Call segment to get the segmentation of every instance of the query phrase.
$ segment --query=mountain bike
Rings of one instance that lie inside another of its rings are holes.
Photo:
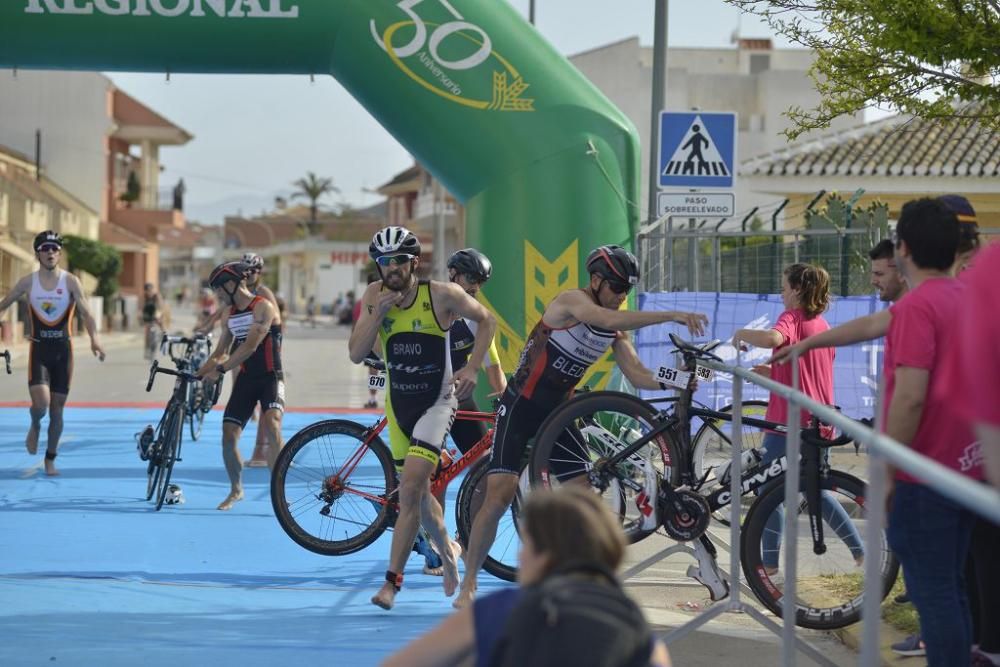
[[[675,400],[649,401],[621,392],[591,392],[568,401],[553,412],[539,430],[528,470],[533,487],[561,484],[552,464],[580,463],[576,470],[586,474],[590,485],[603,493],[609,488],[626,497],[629,514],[623,524],[629,542],[634,543],[660,530],[672,539],[693,544],[700,566],[690,574],[708,587],[714,600],[728,594],[728,586],[721,587],[715,548],[709,536],[711,517],[731,503],[728,463],[713,464],[704,451],[699,458],[697,433],[692,439],[691,419],[696,416],[713,424],[732,422],[732,412],[711,410],[694,404],[689,374],[699,373],[697,360],[717,357],[710,352],[719,342],[696,347],[670,335],[683,360],[681,369],[659,368],[659,379],[673,383],[681,392]],[[883,538],[876,554],[864,554],[856,537],[864,534],[865,486],[861,480],[842,471],[832,470],[823,451],[852,441],[847,435],[828,439],[829,430],[817,422],[802,430],[801,501],[796,509],[810,542],[799,547],[799,557],[809,562],[798,562],[796,624],[806,628],[829,629],[843,627],[860,619],[863,587],[861,563],[867,556],[880,558],[881,596],[885,597],[898,575],[898,564]],[[782,544],[780,536],[787,460],[784,456],[763,467],[760,453],[743,445],[741,495],[754,498],[745,518],[740,547],[744,573],[753,592],[767,608],[780,616],[783,581],[777,567]],[[566,433],[592,450],[601,450],[597,460],[586,460],[559,444]],[[786,426],[751,416],[743,418],[743,427],[785,433]],[[838,540],[825,539],[824,524],[837,531]],[[720,442],[730,437],[721,429],[717,429]],[[668,403],[667,408],[657,409],[656,402]]]
[[[207,334],[197,334],[191,338],[164,334],[161,340],[161,352],[169,357],[179,371],[194,373],[200,368],[211,353],[212,333]],[[223,377],[214,383],[206,384],[200,377],[188,384],[186,417],[192,439],[197,441],[202,430],[205,417],[218,401],[222,391]]]
[[[156,428],[149,424],[137,437],[139,456],[144,461],[148,461],[147,470],[147,489],[146,500],[155,499],[155,510],[160,511],[166,497],[174,464],[181,460],[181,450],[184,422],[188,406],[189,388],[191,384],[201,379],[186,371],[160,368],[158,361],[154,360],[151,366],[146,391],[151,391],[157,374],[171,375],[176,377],[173,393]]]

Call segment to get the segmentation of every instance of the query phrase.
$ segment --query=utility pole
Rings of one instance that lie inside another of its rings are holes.
[[[434,177],[434,211],[435,215],[433,229],[433,279],[447,282],[445,238],[445,196],[444,189],[438,178]]]
[[[535,0],[530,0],[529,7],[529,21],[533,26],[535,23]]]
[[[658,217],[656,213],[659,169],[658,157],[659,135],[659,112],[664,109],[667,79],[667,46],[668,8],[669,0],[656,0],[655,9],[651,109],[649,144],[649,163],[648,208],[647,221],[652,222]]]

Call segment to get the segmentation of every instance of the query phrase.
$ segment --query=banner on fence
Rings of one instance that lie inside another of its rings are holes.
[[[714,352],[728,363],[735,363],[737,351],[729,342],[734,332],[741,328],[770,329],[784,309],[780,295],[768,295],[704,292],[655,292],[639,294],[639,309],[646,311],[682,311],[703,313],[709,317],[709,327],[701,341],[716,339],[726,341]],[[883,339],[837,349],[834,370],[834,399],[847,415],[857,418],[872,416],[877,393],[877,384],[882,362]],[[675,324],[665,324],[640,329],[635,341],[640,358],[648,368],[656,369],[662,366],[680,366],[680,360],[673,358],[668,333],[675,333],[685,340],[691,338],[685,327]],[[832,327],[879,310],[883,307],[875,295],[837,298],[824,316]],[[695,399],[714,409],[732,403],[732,376],[717,373],[712,381],[700,383]],[[748,368],[766,362],[771,355],[771,349],[752,348],[742,356],[742,365]],[[743,392],[744,399],[768,400],[769,393],[756,386],[746,383]],[[648,397],[661,395],[665,392],[641,391],[642,395]]]

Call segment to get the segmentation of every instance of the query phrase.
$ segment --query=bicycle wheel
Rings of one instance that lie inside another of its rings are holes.
[[[291,539],[304,548],[323,555],[346,555],[360,550],[372,543],[384,532],[394,511],[389,503],[396,501],[396,483],[392,457],[388,448],[377,435],[365,442],[369,430],[360,424],[344,420],[326,420],[309,426],[295,434],[280,452],[271,475],[271,502],[278,522]]]
[[[712,420],[705,419],[692,439],[692,450],[691,465],[694,478],[699,481],[708,473],[701,493],[712,490],[721,482],[716,473],[721,470],[728,469],[732,459],[732,422],[720,419]],[[741,453],[752,449],[761,450],[765,431],[745,424],[742,428],[742,438]],[[768,405],[767,401],[749,400],[742,402],[744,416],[763,419]],[[714,513],[713,517],[721,523],[728,526],[730,516],[729,507]],[[742,499],[742,513],[746,513],[755,497],[746,495]],[[717,411],[732,414],[733,407],[730,403]]]
[[[692,469],[694,476],[698,479],[709,473],[706,483],[717,483],[714,472],[732,461],[732,422],[720,419],[705,421],[698,430],[692,440]],[[745,425],[742,428],[742,442],[741,451],[752,449],[760,449],[765,432],[758,428]],[[742,403],[743,415],[760,419],[764,418],[768,403],[760,400],[749,400]],[[732,414],[733,405],[727,405],[717,411]]]
[[[205,400],[205,393],[199,384],[192,388],[192,396],[188,413],[188,421],[192,440],[197,441],[201,433],[207,412],[201,408]]]
[[[516,496],[511,507],[501,520],[497,528],[496,537],[482,569],[495,576],[509,582],[516,582],[517,568],[517,559],[520,543],[517,521],[520,502],[520,491]],[[473,521],[486,496],[487,477],[489,458],[485,457],[474,463],[467,472],[459,490],[455,508],[457,525],[460,543],[467,549]]]
[[[147,474],[147,484],[146,501],[151,500],[157,487],[161,471],[159,463],[160,452],[163,448],[163,438],[165,431],[164,427],[171,413],[169,406],[168,406],[157,425],[154,438],[148,453]]]
[[[543,423],[536,438],[529,466],[531,487],[556,486],[574,476],[582,469],[587,471],[591,486],[601,493],[611,509],[620,515],[627,540],[631,543],[637,542],[654,531],[641,528],[641,515],[635,501],[636,497],[647,485],[649,475],[656,475],[655,488],[663,478],[675,486],[679,484],[683,458],[676,442],[668,430],[659,434],[635,453],[613,468],[601,468],[599,474],[595,465],[652,431],[661,424],[662,417],[651,405],[636,396],[619,392],[602,391],[583,394],[561,405]]]
[[[183,434],[184,416],[184,406],[176,406],[168,420],[158,464],[160,470],[156,484],[156,501],[155,510],[159,512],[165,499],[177,453],[180,447],[180,442]]]
[[[822,479],[825,554],[814,554],[809,515],[804,495],[800,493],[796,569],[796,625],[813,629],[826,630],[844,627],[860,620],[865,588],[875,589],[865,585],[862,563],[864,558],[877,557],[880,563],[881,581],[877,589],[884,600],[898,576],[898,563],[889,549],[884,532],[876,553],[865,555],[857,540],[864,538],[866,519],[866,488],[861,480],[840,471],[830,471],[829,475]],[[783,523],[784,477],[768,487],[752,506],[746,517],[741,544],[742,564],[748,583],[755,595],[768,609],[780,617],[784,585],[782,571],[773,572],[774,564],[784,566],[785,558],[781,535]]]

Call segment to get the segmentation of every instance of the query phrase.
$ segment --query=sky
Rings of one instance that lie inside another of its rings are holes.
[[[412,157],[331,77],[317,77],[314,83],[304,76],[171,75],[169,83],[164,75],[108,73],[117,86],[195,136],[187,146],[161,148],[161,188],[170,187],[182,177],[187,187],[186,208],[190,219],[220,224],[224,214],[256,214],[272,207],[274,196],[290,193],[292,182],[310,171],[332,179],[341,192],[327,203],[346,203],[358,208],[378,203],[382,196],[369,192],[412,164]],[[536,0],[536,28],[566,56],[637,35],[643,45],[653,45],[654,0]],[[745,37],[772,36],[767,26],[719,0],[669,0],[668,43],[672,46],[729,47],[735,30]],[[527,18],[530,0],[509,0]],[[775,46],[789,46],[782,39],[775,39]]]

